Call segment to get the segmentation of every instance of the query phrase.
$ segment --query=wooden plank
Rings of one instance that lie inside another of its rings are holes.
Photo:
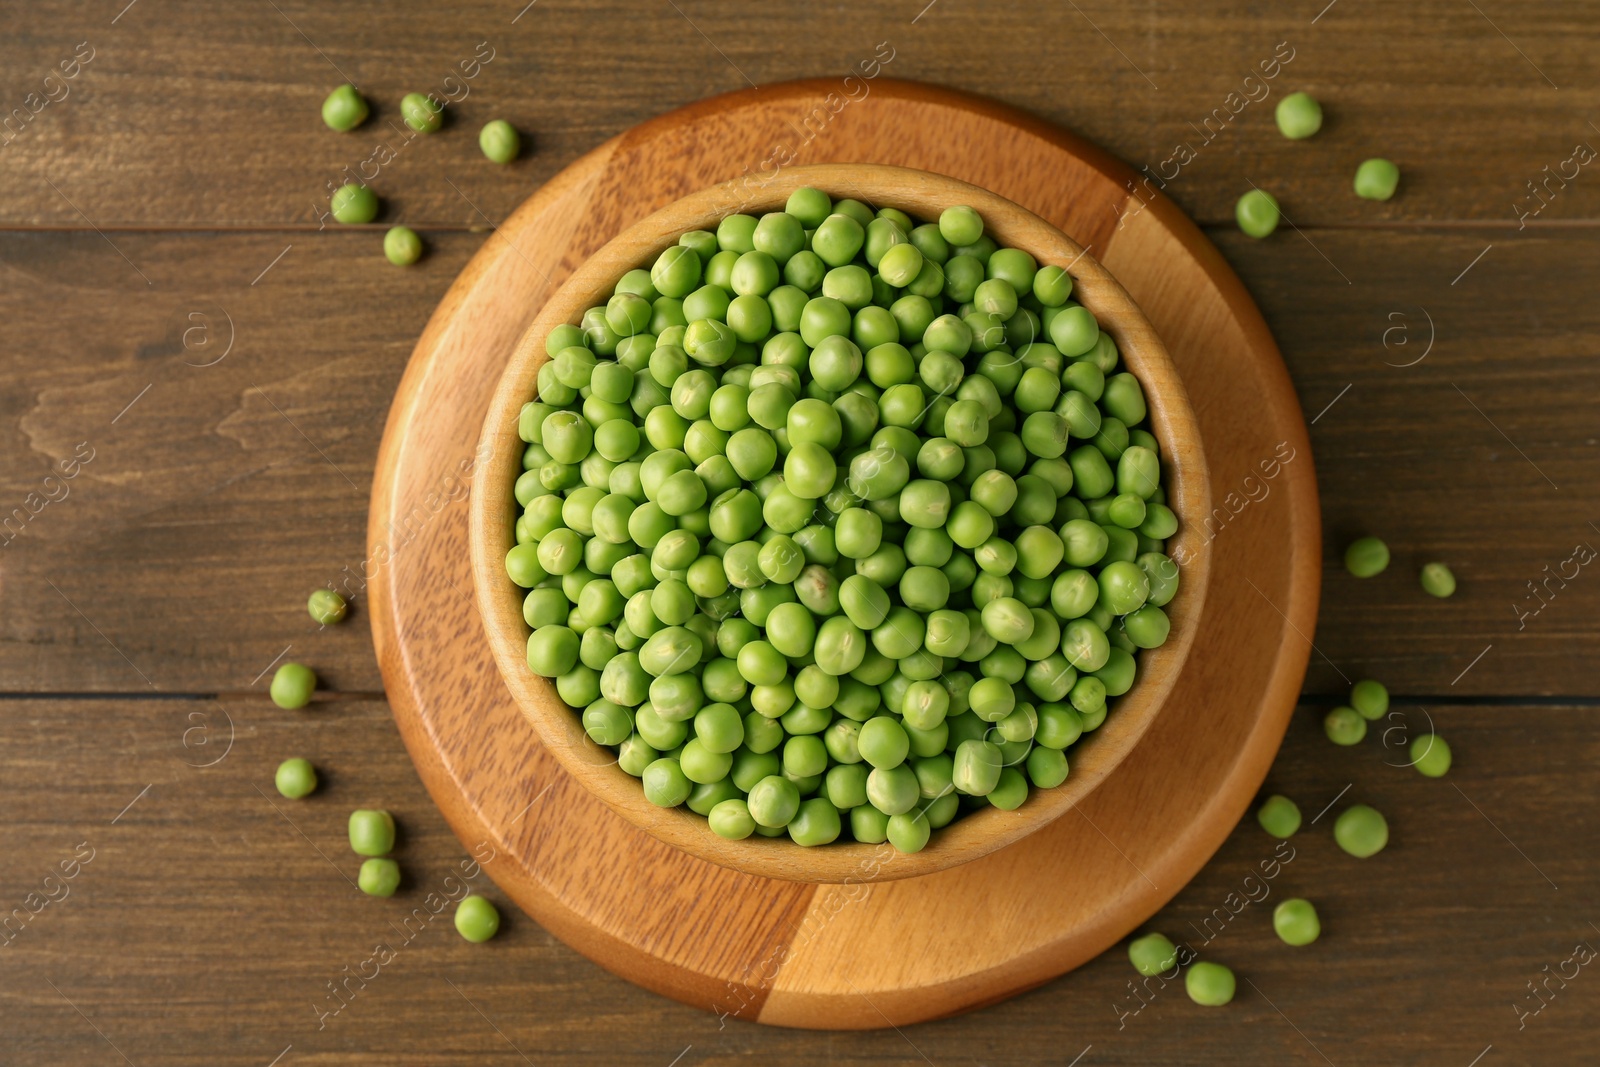
[[[1600,242],[1588,230],[1504,242],[1495,231],[1409,233],[1317,232],[1310,240],[1282,231],[1260,245],[1236,234],[1217,234],[1276,332],[1309,420],[1322,495],[1326,559],[1324,595],[1308,690],[1326,692],[1348,687],[1347,679],[1376,674],[1412,693],[1591,693],[1580,666],[1600,605],[1600,582],[1588,581],[1582,560],[1596,558],[1600,531],[1594,524],[1595,428],[1592,398],[1600,394],[1600,314],[1576,287],[1600,267]],[[1342,566],[1342,551],[1354,537],[1383,536],[1394,554],[1388,572],[1369,581],[1351,577]],[[1416,577],[1421,564],[1434,558],[1451,564],[1460,585],[1446,602],[1422,594]]]
[[[833,73],[846,93],[861,93],[863,83],[842,84],[854,65],[892,55],[879,76],[922,79],[993,96],[1069,127],[1153,176],[1200,220],[1231,220],[1233,200],[1253,182],[1273,189],[1300,225],[1477,218],[1516,229],[1518,214],[1540,208],[1535,222],[1600,218],[1600,184],[1572,159],[1575,145],[1600,143],[1586,119],[1600,103],[1590,64],[1600,27],[1580,9],[1509,0],[1478,9],[1447,0],[1371,9],[1311,2],[1273,10],[1234,0],[1197,5],[922,4],[845,6],[802,25],[788,11],[726,4],[519,3],[496,0],[385,9],[382,21],[353,19],[305,0],[222,10],[194,0],[87,11],[63,0],[30,5],[27,23],[0,43],[3,111],[21,108],[0,155],[9,182],[0,218],[15,226],[315,225],[328,181],[365,163],[392,219],[459,227],[505,217],[531,190],[586,150],[638,122],[716,92]],[[1311,90],[1326,104],[1326,128],[1309,144],[1284,141],[1271,120],[1274,102],[1295,89]],[[398,121],[398,98],[413,89],[464,95],[442,134],[412,139]],[[366,127],[334,135],[318,119],[322,96],[349,77],[378,104]],[[531,158],[505,169],[484,161],[473,140],[480,124],[502,116],[533,136]],[[1356,164],[1373,153],[1394,157],[1405,174],[1402,194],[1386,205],[1359,201],[1349,189]],[[83,41],[94,56],[70,81],[58,76]],[[604,61],[596,61],[596,27],[627,27],[605,35]],[[1447,120],[1471,100],[1472,122]],[[751,169],[758,169],[766,146],[752,146]]]
[[[134,1063],[260,1067],[293,1045],[281,1063],[374,1064],[397,1058],[448,1065],[533,1063],[720,1064],[743,1060],[861,1064],[987,1062],[1025,1038],[1024,1060],[1095,1063],[1321,1062],[1311,1043],[1334,1063],[1400,1062],[1461,1067],[1492,1043],[1500,1062],[1581,1062],[1600,1013],[1586,980],[1550,981],[1544,1009],[1520,1030],[1513,1005],[1537,1006],[1525,985],[1561,968],[1578,942],[1600,945],[1583,902],[1600,889],[1594,865],[1570,844],[1596,832],[1592,767],[1600,755],[1585,707],[1431,707],[1430,714],[1455,747],[1456,769],[1437,782],[1400,768],[1375,734],[1355,750],[1333,750],[1319,732],[1320,709],[1300,708],[1267,787],[1295,797],[1308,820],[1352,782],[1334,809],[1291,841],[1293,858],[1262,879],[1275,845],[1247,817],[1213,861],[1151,923],[1237,971],[1241,993],[1227,1010],[1198,1009],[1174,986],[1149,992],[1139,1013],[1120,948],[1033,993],[962,1017],[895,1030],[839,1035],[752,1026],[663,999],[607,974],[513,911],[495,942],[473,947],[450,930],[448,910],[429,920],[427,894],[459,892],[446,881],[469,856],[420,788],[381,702],[335,701],[288,713],[262,700],[10,700],[0,718],[0,778],[10,785],[1,836],[0,899],[7,909],[41,907],[0,951],[0,1043],[20,1062],[121,1063],[108,1040]],[[343,835],[348,810],[378,804],[397,814],[406,884],[394,900],[363,898],[343,881],[357,866]],[[1393,841],[1380,856],[1359,862],[1334,848],[1327,823],[1358,799],[1387,813]],[[1295,894],[1317,903],[1325,933],[1313,947],[1287,948],[1270,931],[1270,906]],[[271,790],[271,769],[288,754],[305,754],[321,768],[324,787],[309,799],[287,802]],[[364,985],[353,979],[336,1016],[327,989],[364,965],[380,942],[396,952]],[[94,856],[67,880],[58,866],[86,841]],[[225,710],[236,729],[233,749],[209,769],[227,735]],[[1409,730],[1422,726],[1416,709],[1406,707]]]
[[[0,673],[5,689],[196,692],[243,689],[289,643],[340,690],[380,689],[360,597],[350,623],[318,634],[301,607],[310,588],[329,583],[360,589],[362,564],[374,556],[363,532],[373,459],[391,394],[423,322],[482,237],[427,233],[431,255],[411,271],[388,267],[367,234],[115,234],[119,247],[158,283],[153,296],[118,254],[95,234],[7,234],[0,238],[0,315],[11,327],[16,356],[0,367],[0,515],[62,489],[43,480],[84,441],[95,456],[0,552]],[[1418,233],[1314,232],[1315,247],[1287,229],[1265,242],[1212,232],[1257,299],[1285,354],[1311,427],[1324,511],[1328,559],[1321,624],[1312,658],[1311,691],[1337,692],[1347,677],[1373,673],[1402,693],[1594,693],[1584,665],[1600,652],[1600,582],[1551,582],[1547,605],[1520,630],[1513,605],[1536,606],[1526,585],[1558,570],[1580,540],[1600,546],[1581,504],[1597,492],[1589,399],[1599,387],[1600,320],[1580,282],[1600,267],[1600,243],[1586,231],[1547,232],[1502,244],[1492,234],[1438,229]],[[1351,535],[1381,533],[1397,553],[1389,574],[1365,583],[1345,575],[1336,556]],[[1461,590],[1447,603],[1424,597],[1414,585],[1414,563],[1436,555],[1455,567]],[[1213,472],[1216,498],[1261,492],[1242,470]],[[1271,495],[1242,508],[1233,523],[1275,522]],[[223,311],[234,321],[235,349],[212,367],[208,363],[227,334]],[[1427,343],[1427,312],[1437,325],[1434,351],[1410,368]],[[71,330],[38,307],[71,307]],[[1492,241],[1495,245],[1454,287],[1449,283]],[[1451,682],[1491,643],[1496,646],[1452,687]],[[290,243],[295,246],[252,287],[251,282]],[[1353,280],[1347,287],[1319,249]]]

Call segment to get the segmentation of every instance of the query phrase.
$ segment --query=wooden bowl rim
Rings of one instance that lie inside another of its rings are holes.
[[[562,766],[617,814],[647,833],[698,858],[748,874],[791,882],[847,884],[923,876],[984,856],[1017,841],[1059,817],[1089,795],[1130,752],[1161,711],[1189,654],[1209,583],[1210,556],[1201,532],[1211,509],[1209,478],[1197,422],[1170,355],[1141,310],[1104,267],[1062,231],[1020,205],[983,188],[932,172],[878,164],[818,164],[788,167],[755,189],[743,178],[711,186],[677,200],[624,229],[594,253],[554,291],[523,334],[502,374],[484,421],[470,501],[469,539],[478,610],[500,674],[521,711]],[[532,397],[548,331],[561,323],[575,323],[587,308],[603,303],[623,272],[649,264],[683,232],[711,227],[731,211],[780,211],[791,191],[804,185],[844,192],[878,207],[891,207],[931,220],[945,207],[963,203],[978,210],[996,240],[1068,269],[1074,280],[1073,294],[1115,339],[1126,367],[1138,376],[1162,450],[1164,477],[1180,529],[1167,548],[1183,569],[1181,590],[1166,609],[1173,625],[1163,647],[1142,652],[1138,682],[1100,728],[1071,748],[1072,774],[1054,790],[1035,790],[1016,812],[991,808],[968,814],[938,831],[923,851],[905,855],[888,846],[849,842],[808,849],[781,838],[728,841],[713,834],[704,818],[683,808],[662,809],[647,802],[638,781],[617,767],[614,752],[593,743],[583,731],[579,715],[561,701],[552,683],[527,669],[520,591],[505,575],[503,558],[514,542],[515,511],[509,487],[521,469],[517,421],[522,404]]]

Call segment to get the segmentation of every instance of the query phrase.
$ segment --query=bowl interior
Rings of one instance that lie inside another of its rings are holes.
[[[1114,278],[1071,239],[1044,220],[994,193],[941,175],[882,165],[830,164],[786,168],[759,189],[739,180],[693,193],[632,225],[594,253],[558,288],[524,334],[504,372],[486,417],[471,502],[470,534],[475,585],[485,630],[508,688],[552,755],[613,810],[651,835],[700,858],[751,874],[791,881],[845,883],[918,876],[951,867],[1004,847],[1063,814],[1090,793],[1126,757],[1163,707],[1189,652],[1208,584],[1210,555],[1203,550],[1203,523],[1210,510],[1209,481],[1195,417],[1169,355],[1146,318]],[[587,308],[604,303],[623,272],[648,265],[685,230],[711,229],[728,213],[780,210],[793,190],[807,185],[860,199],[875,208],[894,207],[926,222],[956,203],[974,207],[997,242],[1029,251],[1040,263],[1064,266],[1074,278],[1074,298],[1093,312],[1143,386],[1160,452],[1169,505],[1180,518],[1180,530],[1168,543],[1168,553],[1182,562],[1180,591],[1166,607],[1172,627],[1166,644],[1139,654],[1139,674],[1132,691],[1115,701],[1102,726],[1069,749],[1070,777],[1055,789],[1035,790],[1015,812],[989,808],[965,815],[935,833],[921,853],[901,854],[889,846],[851,842],[806,849],[782,838],[728,841],[713,834],[704,818],[684,809],[662,809],[647,802],[638,781],[617,767],[615,753],[587,738],[577,714],[560,700],[552,683],[529,670],[524,657],[528,628],[520,613],[522,592],[505,575],[503,560],[513,543],[517,508],[510,488],[522,465],[517,423],[521,405],[534,396],[537,372],[546,360],[544,338],[557,324],[576,323]]]

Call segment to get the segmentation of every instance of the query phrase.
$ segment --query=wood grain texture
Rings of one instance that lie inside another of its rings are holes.
[[[1597,136],[1587,124],[1600,110],[1587,57],[1600,41],[1600,29],[1584,6],[1505,0],[1489,6],[1437,0],[1395,8],[1321,3],[1265,6],[1234,0],[1197,4],[982,4],[928,1],[814,8],[704,0],[673,5],[620,0],[542,0],[532,9],[502,0],[465,0],[448,10],[395,4],[368,18],[302,0],[219,11],[202,0],[143,1],[126,14],[54,0],[29,6],[25,27],[4,41],[4,110],[19,106],[83,40],[97,51],[59,104],[47,104],[0,153],[15,182],[1,212],[7,222],[83,228],[78,209],[101,226],[311,225],[325,207],[326,183],[385,149],[394,156],[372,179],[388,204],[386,218],[433,226],[497,222],[569,160],[615,132],[717,92],[821,75],[841,78],[888,43],[886,73],[990,95],[1070,128],[1159,178],[1184,208],[1204,222],[1226,222],[1247,183],[1269,184],[1300,226],[1476,218],[1516,229],[1516,203],[1537,203],[1527,189]],[[412,90],[463,93],[441,134],[413,139],[397,119],[399,97]],[[336,136],[321,124],[317,109],[329,89],[351,78],[374,100],[374,116],[356,132]],[[1321,97],[1328,118],[1315,141],[1292,144],[1277,133],[1271,108],[1297,88]],[[530,133],[537,150],[513,168],[495,168],[476,151],[475,131],[497,116]],[[1406,176],[1400,196],[1385,205],[1357,200],[1349,188],[1356,164],[1373,153],[1394,157]],[[1535,223],[1600,219],[1600,185],[1585,171],[1555,193]],[[495,58],[462,78],[484,41]],[[597,27],[613,27],[600,54],[592,46]]]
[[[35,944],[0,951],[0,1057],[27,1063],[119,1063],[158,1064],[269,1064],[362,1064],[938,1063],[1260,1063],[1586,1063],[1598,1009],[1582,977],[1519,1031],[1512,1002],[1587,935],[1581,901],[1595,898],[1592,701],[1518,703],[1505,694],[1596,695],[1590,666],[1600,654],[1600,584],[1577,579],[1519,631],[1513,605],[1584,529],[1599,485],[1593,455],[1597,189],[1587,168],[1521,233],[1513,206],[1596,122],[1595,21],[1583,5],[1428,0],[1412,5],[1191,3],[748,5],[700,0],[661,4],[542,0],[511,28],[522,1],[336,8],[286,0],[257,8],[182,0],[43,1],[9,10],[0,49],[5,111],[86,37],[100,50],[65,101],[0,150],[0,352],[0,487],[16,507],[62,457],[154,381],[80,477],[0,555],[0,691],[121,692],[242,690],[288,644],[342,691],[381,688],[360,597],[351,625],[317,634],[302,612],[305,592],[369,558],[363,517],[385,411],[417,333],[490,226],[583,152],[636,123],[716,92],[756,81],[843,72],[887,39],[898,51],[884,72],[980,91],[1077,130],[1135,167],[1157,168],[1278,40],[1299,50],[1273,92],[1310,88],[1329,114],[1318,140],[1288,144],[1254,102],[1166,190],[1207,229],[1262,308],[1310,418],[1354,384],[1311,428],[1326,523],[1319,647],[1348,675],[1371,673],[1426,702],[1455,744],[1460,788],[1383,768],[1379,749],[1330,750],[1317,725],[1326,702],[1299,709],[1267,784],[1312,806],[1352,782],[1390,815],[1397,843],[1374,861],[1349,861],[1318,833],[1281,887],[1316,899],[1328,932],[1312,949],[1286,950],[1254,905],[1229,927],[1212,954],[1254,982],[1227,1011],[1197,1010],[1171,988],[1136,1016],[1120,949],[1030,993],[956,1019],[845,1035],[755,1027],[638,991],[507,908],[504,937],[469,947],[435,924],[321,1033],[311,1001],[466,854],[419,787],[382,704],[345,701],[290,715],[263,703],[242,738],[259,746],[246,775],[267,791],[276,759],[303,750],[349,784],[307,830],[337,860],[347,808],[382,801],[401,816],[409,884],[392,914],[336,898],[341,879],[244,784],[180,766],[190,701],[12,699],[0,704],[0,888],[15,907],[85,830],[118,857],[117,877],[95,886],[96,863],[28,931]],[[382,263],[374,230],[312,232],[322,184],[385,140],[400,93],[429,86],[491,34],[502,48],[440,137],[410,143],[378,179],[387,219],[421,225],[431,254],[409,272]],[[1212,913],[1268,853],[1248,819],[1153,923],[1177,936]],[[241,346],[210,374],[182,366],[168,316],[203,300],[241,318]],[[318,48],[376,99],[375,123],[347,137],[320,128],[315,105],[341,78]],[[1275,191],[1298,226],[1256,243],[1235,232],[1230,207],[1248,179]],[[1337,563],[1343,537],[1377,523],[1397,552],[1389,576],[1358,584]],[[1403,310],[1416,344],[1425,308],[1440,322],[1439,345],[1413,372],[1384,366],[1383,333]],[[478,123],[497,116],[533,134],[533,149],[514,167],[489,167],[471,145]],[[1400,161],[1403,192],[1382,206],[1348,196],[1349,171],[1373,151]],[[1452,602],[1423,600],[1401,559],[1445,555],[1462,579]],[[1458,386],[1561,487],[1555,493],[1452,386]],[[1331,698],[1344,681],[1314,652],[1308,689]],[[113,827],[108,820],[152,781],[156,787]],[[251,388],[251,379],[306,433],[303,438]],[[1429,692],[1497,702],[1455,708]],[[1551,891],[1518,848],[1562,886]]]
[[[1124,194],[1115,163],[1068,134],[996,105],[930,87],[883,82],[873,98],[835,116],[820,157],[886,153],[893,164],[948,168],[965,181],[977,170],[1002,194],[1102,252],[1108,269],[1144,309],[1171,352],[1199,419],[1207,461],[1271,473],[1279,492],[1273,506],[1198,545],[1227,600],[1204,599],[1194,652],[1146,736],[1075,813],[1004,849],[950,870],[867,888],[857,883],[795,895],[795,883],[747,878],[671,853],[573,786],[500,688],[474,611],[458,595],[469,574],[466,528],[447,518],[426,551],[401,558],[374,582],[374,634],[396,718],[432,793],[464,840],[519,837],[533,779],[553,778],[560,804],[536,804],[527,818],[558,848],[510,849],[517,861],[496,876],[518,902],[575,946],[641,984],[694,1004],[791,1027],[872,1028],[944,1015],[1024,989],[1091,958],[1154,908],[1204,862],[1264,774],[1303,675],[1315,606],[1319,532],[1309,449],[1281,362],[1247,295],[1213,249],[1171,204],[1161,200],[1115,224]],[[581,161],[530,200],[467,268],[431,323],[397,392],[376,474],[370,531],[376,539],[412,512],[489,407],[508,413],[519,400],[498,379],[511,347],[500,338],[533,321],[565,273],[544,274],[538,264],[559,262],[584,287],[588,256],[619,230],[664,204],[687,172],[712,183],[738,171],[721,146],[782,137],[787,115],[819,86],[800,83],[717,98],[634,130]],[[674,923],[695,930],[694,952],[654,937],[667,895]],[[593,875],[624,850],[653,858],[595,887]],[[502,485],[510,479],[505,454],[490,459],[481,443],[473,467]],[[949,932],[916,955],[896,951],[928,927]],[[728,911],[759,939],[712,934]],[[1264,408],[1248,425],[1226,414],[1248,397]],[[840,893],[861,901],[849,923],[832,922]],[[984,910],[981,902],[1026,888],[1014,909]],[[950,153],[949,143],[999,145],[978,157]],[[507,434],[494,416],[485,421],[484,442]],[[1200,753],[1206,770],[1169,782]],[[478,502],[472,520],[483,531],[490,507]],[[886,955],[910,960],[909,969],[878,964]],[[691,901],[675,893],[689,879],[699,894]],[[707,1002],[704,990],[720,979],[728,988]],[[784,913],[807,908],[803,924]]]
[[[261,700],[9,700],[0,719],[0,781],[31,783],[7,794],[7,819],[0,826],[0,899],[9,914],[35,892],[55,895],[0,952],[0,1046],[18,1064],[123,1064],[113,1045],[140,1067],[262,1067],[292,1046],[282,1061],[374,1067],[399,1061],[455,1067],[532,1062],[566,1067],[603,1062],[635,1067],[773,1062],[877,1067],[909,1063],[1064,1064],[1092,1045],[1080,1064],[1321,1063],[1370,1064],[1463,1067],[1492,1043],[1486,1063],[1585,1063],[1597,1011],[1587,968],[1520,1030],[1513,1004],[1534,1005],[1526,984],[1558,968],[1579,941],[1600,945],[1588,923],[1600,876],[1573,842],[1596,834],[1592,709],[1570,706],[1429,706],[1433,719],[1455,744],[1456,769],[1442,782],[1383,765],[1397,758],[1375,738],[1352,750],[1331,750],[1320,731],[1320,707],[1299,707],[1264,790],[1288,791],[1310,818],[1352,782],[1338,806],[1291,841],[1293,856],[1269,882],[1261,876],[1276,847],[1249,818],[1233,828],[1215,857],[1149,923],[1238,971],[1241,992],[1227,1011],[1196,1008],[1175,985],[1131,991],[1135,976],[1117,949],[1029,993],[958,1018],[846,1035],[759,1026],[648,994],[597,967],[523,916],[481,874],[469,883],[501,905],[505,927],[493,943],[467,945],[427,903],[470,856],[421,788],[382,702],[337,701],[290,713]],[[358,866],[344,835],[348,810],[383,804],[398,817],[405,884],[393,900],[363,898],[344,881]],[[1387,813],[1394,836],[1388,850],[1364,862],[1337,851],[1327,825],[1345,803],[1360,799]],[[1316,945],[1292,950],[1273,936],[1269,908],[1293,894],[1314,900],[1325,930]],[[324,774],[320,792],[293,803],[272,792],[272,768],[288,753],[309,756]],[[215,743],[227,736],[219,708],[232,715],[238,738],[226,759],[201,771],[197,734],[185,749],[183,731],[208,722]],[[43,882],[84,841],[95,854],[74,879]],[[379,945],[396,952],[374,979],[350,979]],[[847,904],[818,935],[854,920]],[[337,1002],[327,983],[347,982]]]
[[[1203,528],[1212,511],[1204,445],[1182,381],[1157,331],[1122,287],[1086,250],[1042,218],[982,188],[926,171],[864,163],[793,165],[751,191],[736,183],[715,185],[673,202],[611,237],[551,294],[519,340],[486,407],[468,526],[474,584],[486,638],[509,692],[533,727],[544,750],[615,813],[661,840],[704,860],[768,879],[842,884],[923,876],[992,853],[1054,820],[1094,790],[1133,748],[1166,704],[1193,642],[1209,585],[1210,559]],[[928,847],[885,863],[882,847],[844,840],[824,849],[803,849],[784,838],[728,842],[681,809],[661,809],[644,798],[638,780],[617,767],[614,751],[588,743],[578,714],[561,700],[551,682],[530,672],[526,661],[530,630],[521,613],[525,592],[506,577],[505,565],[520,507],[509,491],[521,471],[520,410],[537,391],[537,373],[549,361],[547,337],[558,324],[577,325],[587,309],[605,304],[622,274],[648,263],[690,230],[713,231],[735,202],[750,216],[781,209],[795,190],[806,186],[837,191],[845,187],[871,204],[931,220],[958,203],[973,208],[985,219],[985,233],[1007,247],[1024,249],[1042,265],[1072,266],[1073,298],[1094,313],[1103,331],[1114,338],[1124,366],[1138,377],[1150,409],[1150,425],[1161,444],[1167,501],[1181,522],[1166,551],[1183,565],[1181,593],[1168,607],[1172,629],[1164,645],[1139,655],[1140,685],[1117,704],[1115,717],[1073,748],[1073,776],[1055,789],[1040,791],[1014,813],[992,808],[971,814],[941,832]],[[544,240],[536,221],[508,240],[531,244]],[[512,296],[498,314],[519,318],[522,302]],[[396,424],[391,432],[410,437],[411,424]],[[585,216],[605,215],[607,207],[594,204]],[[385,479],[404,480],[404,474],[384,472]]]

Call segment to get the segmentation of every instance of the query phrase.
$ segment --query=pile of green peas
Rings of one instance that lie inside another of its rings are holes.
[[[1179,522],[1165,502],[1159,453],[1142,388],[1090,311],[1071,299],[1073,280],[1064,269],[994,242],[971,207],[948,207],[935,224],[803,187],[778,212],[726,216],[714,231],[689,231],[648,266],[625,273],[606,303],[549,332],[535,399],[522,407],[523,470],[513,490],[520,512],[505,568],[524,595],[528,667],[546,678],[657,806],[686,805],[726,839],[784,835],[808,847],[846,838],[914,852],[966,809],[1020,807],[1032,788],[1053,788],[1068,777],[1067,748],[1106,719],[1108,701],[1133,687],[1137,651],[1164,643],[1179,570],[1163,549]]]

